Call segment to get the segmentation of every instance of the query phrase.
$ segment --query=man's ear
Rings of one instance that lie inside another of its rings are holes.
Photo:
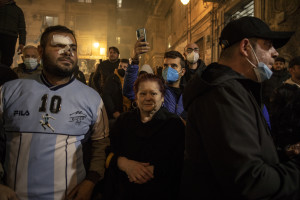
[[[23,63],[24,61],[24,56],[23,55],[21,56]]]
[[[293,67],[289,67],[288,70],[291,75],[292,75],[292,74],[294,71]]]
[[[44,50],[41,45],[38,45],[38,49],[39,57],[42,58],[43,52]]]
[[[251,51],[251,49],[250,44],[251,46],[249,39],[245,38],[244,39],[240,41],[239,46],[239,51],[243,56],[248,57],[249,55],[249,51]]]
[[[182,70],[182,75],[183,77],[186,71],[185,67],[183,67]]]

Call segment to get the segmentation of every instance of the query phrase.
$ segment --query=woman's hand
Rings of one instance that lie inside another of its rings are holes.
[[[130,160],[124,157],[119,157],[117,163],[118,161],[118,166],[120,170],[124,171],[128,176],[130,182],[135,182],[133,183],[141,184],[145,183],[154,178],[153,174],[154,168],[154,166],[150,166],[150,164],[149,163],[145,163],[139,162],[132,160]]]

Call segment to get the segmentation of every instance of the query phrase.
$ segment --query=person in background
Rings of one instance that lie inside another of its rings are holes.
[[[19,78],[24,78],[30,76],[28,75],[36,74],[40,74],[42,70],[42,66],[40,64],[40,59],[37,47],[30,45],[28,45],[24,47],[22,53],[23,54],[22,57],[23,63],[20,63],[17,68],[13,68],[14,72],[17,73]]]
[[[291,75],[291,79],[290,77],[289,79],[285,81],[286,84],[297,85],[295,86],[300,87],[300,56],[298,56],[294,58],[290,61],[289,66],[289,71]]]
[[[145,73],[152,74],[154,74],[153,70],[150,65],[146,64],[144,64],[140,69],[138,75],[141,75]]]
[[[17,6],[15,0],[1,0],[0,3],[0,63],[9,67],[12,65],[15,52],[16,44],[18,36],[19,38],[19,46],[17,50],[20,54],[21,53],[26,43],[26,28],[24,15],[22,9]]]
[[[186,120],[187,115],[185,111],[184,112],[182,97],[182,88],[180,88],[181,79],[184,75],[186,71],[184,59],[182,55],[177,51],[169,51],[164,54],[164,69],[162,73],[163,79],[165,80],[166,84],[166,91],[164,105],[168,110],[168,111],[178,115],[179,116],[184,120]]]
[[[122,90],[124,83],[124,77],[129,63],[129,59],[121,59],[119,64],[119,68],[115,69],[114,74],[109,77],[108,78],[104,87],[103,94],[103,99],[104,103],[110,123],[110,127],[113,127],[112,126],[115,121],[120,115],[123,112],[125,112],[129,110],[131,105],[131,101],[124,96],[123,95]]]
[[[206,66],[204,62],[199,57],[199,48],[197,44],[195,43],[188,43],[184,49],[184,53],[183,54],[185,58],[186,62],[186,71],[184,75],[181,79],[181,83],[180,83],[183,88],[188,82],[195,74],[201,75],[204,70],[205,70]]]
[[[195,199],[218,200],[229,199],[233,200],[250,199],[254,200],[265,199],[273,199],[298,200],[300,196],[300,161],[299,152],[300,143],[295,144],[285,153],[292,153],[296,155],[285,161],[280,160],[269,129],[262,114],[261,89],[261,83],[265,80],[270,78],[272,73],[271,68],[278,54],[276,49],[285,45],[294,33],[288,32],[279,32],[271,31],[267,24],[258,18],[254,17],[242,17],[228,23],[221,32],[220,43],[222,50],[218,63],[210,64],[201,76],[197,76],[189,82],[185,89],[183,97],[184,106],[188,113],[185,142],[185,157],[181,188],[181,199]]]
[[[93,80],[96,91],[98,91],[99,94],[102,95],[104,86],[106,83],[107,79],[109,76],[114,74],[115,69],[117,69],[120,61],[119,56],[120,53],[118,48],[111,46],[113,47],[109,47],[109,59],[102,62],[98,65],[96,70],[93,76]]]
[[[289,71],[291,75],[291,78],[285,81],[282,85],[275,89],[271,96],[270,107],[270,112],[272,112],[271,118],[272,128],[272,135],[274,139],[277,149],[280,153],[282,159],[286,160],[285,150],[291,147],[295,143],[300,142],[300,56],[299,56],[292,59],[289,64]]]
[[[283,82],[290,78],[290,74],[285,66],[285,59],[281,57],[277,57],[272,67],[272,75],[270,79],[263,82],[262,85],[262,91],[263,103],[266,105],[267,109],[270,109],[270,98],[274,90],[284,83]]]
[[[146,200],[161,199],[172,200],[178,198],[178,192],[183,159],[184,147],[184,125],[180,118],[163,107],[165,89],[163,80],[155,75],[146,73],[139,76],[134,85],[134,89],[136,96],[137,108],[131,111],[121,114],[116,121],[111,131],[111,147],[112,151],[109,155],[106,165],[108,168],[108,173],[105,191],[104,195],[104,199],[124,199],[137,200],[141,199]]]

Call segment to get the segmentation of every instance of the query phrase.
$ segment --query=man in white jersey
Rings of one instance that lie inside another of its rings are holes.
[[[43,62],[43,70],[41,75],[34,75],[29,79],[19,79],[5,83],[0,89],[0,130],[3,129],[6,137],[6,152],[4,164],[4,170],[6,174],[4,185],[0,185],[0,199],[80,199],[90,199],[94,186],[104,175],[104,167],[106,158],[105,149],[109,144],[107,115],[101,98],[96,91],[77,80],[73,75],[77,61],[77,45],[74,32],[63,26],[50,26],[42,33],[40,45],[38,49]],[[91,152],[88,156],[89,160],[88,167],[86,171],[83,162],[82,141],[86,141],[88,138],[91,142]]]

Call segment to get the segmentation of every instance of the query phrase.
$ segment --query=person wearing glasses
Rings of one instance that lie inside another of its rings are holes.
[[[195,74],[201,75],[204,70],[206,67],[204,61],[199,58],[199,48],[197,44],[195,43],[190,43],[184,48],[184,52],[183,54],[185,58],[186,62],[186,71],[185,75],[181,78],[181,87],[183,88],[188,82]]]

